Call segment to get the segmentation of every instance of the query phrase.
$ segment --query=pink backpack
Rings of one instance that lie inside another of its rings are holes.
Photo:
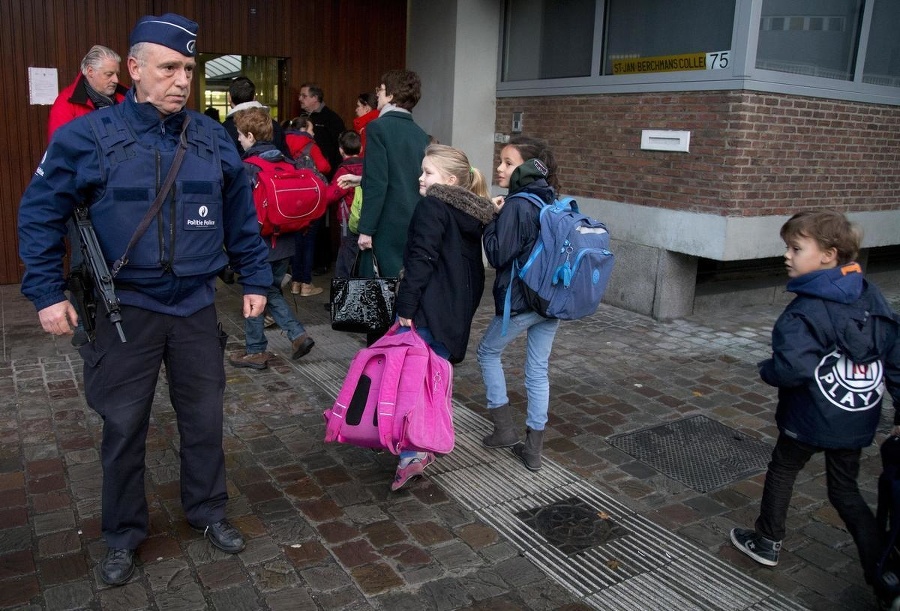
[[[350,368],[334,404],[324,415],[327,422],[325,440],[373,448],[384,448],[397,455],[402,450],[426,451],[445,454],[452,450],[455,442],[452,408],[452,367],[448,361],[436,355],[412,327],[409,332],[398,334],[399,322],[395,322],[385,335],[369,347],[359,351],[351,361]]]

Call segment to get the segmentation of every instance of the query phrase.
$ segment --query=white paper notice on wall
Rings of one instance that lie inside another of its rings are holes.
[[[58,78],[57,68],[47,68],[29,67],[29,92],[30,98],[29,103],[33,105],[52,105],[59,93]]]
[[[648,150],[665,151],[676,152],[689,152],[690,131],[660,130],[642,130],[641,141],[641,150]]]

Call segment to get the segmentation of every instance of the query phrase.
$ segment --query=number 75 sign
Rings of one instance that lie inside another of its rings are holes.
[[[726,50],[727,51],[711,52],[706,54],[705,64],[707,70],[725,69],[729,66],[730,51]]]

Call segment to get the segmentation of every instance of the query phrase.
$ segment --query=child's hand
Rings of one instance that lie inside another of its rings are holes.
[[[497,196],[491,199],[495,209],[495,213],[499,213],[503,206],[505,202],[504,196]]]
[[[361,185],[361,176],[350,174],[345,174],[338,178],[337,185],[342,189],[347,189]]]
[[[896,425],[892,428],[891,432],[891,436],[900,436],[900,425]]]

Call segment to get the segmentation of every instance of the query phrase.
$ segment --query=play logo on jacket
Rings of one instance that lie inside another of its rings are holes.
[[[865,364],[854,363],[839,351],[835,350],[821,360],[815,372],[818,387],[827,401],[839,408],[848,411],[862,411],[877,407],[885,391],[883,365],[879,359]]]

